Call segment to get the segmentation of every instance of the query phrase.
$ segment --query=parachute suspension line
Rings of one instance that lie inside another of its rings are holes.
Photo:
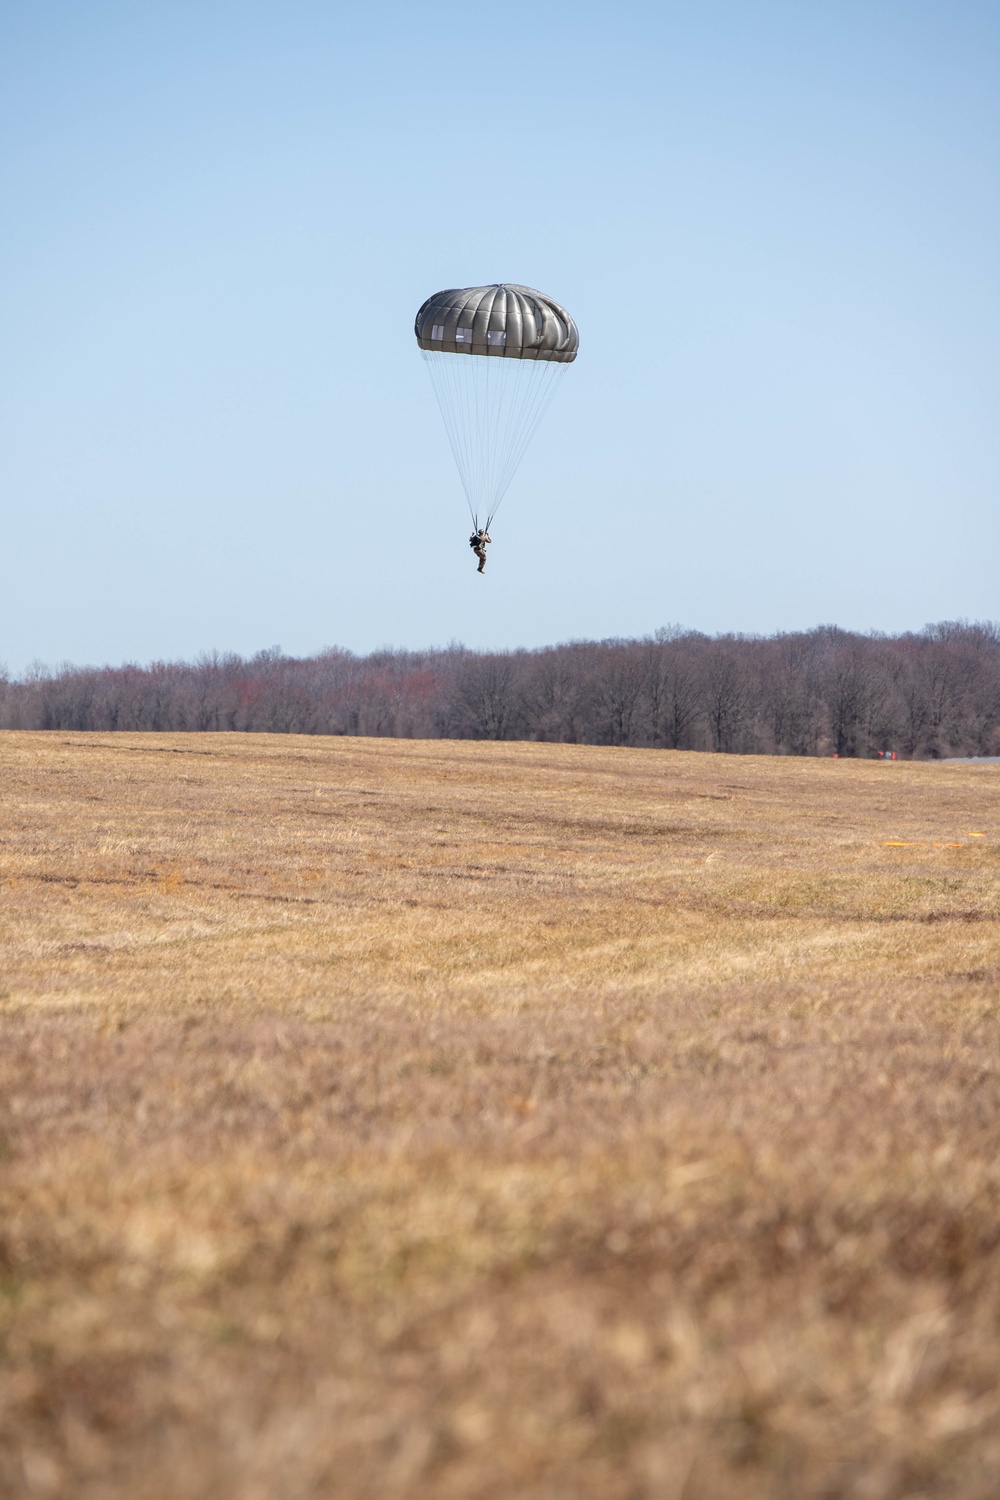
[[[441,372],[443,378],[441,386],[450,416],[449,431],[456,454],[456,459],[474,524],[477,520],[474,508],[473,494],[466,478],[469,473],[473,455],[471,443],[474,429],[468,419],[466,393],[457,377],[458,372],[452,370],[445,364]]]
[[[476,530],[483,514],[487,530],[539,423],[551,401],[566,364],[547,360],[516,359],[422,350],[432,382]]]
[[[435,351],[420,351],[430,373],[433,388],[466,497],[474,528],[478,530],[478,519],[470,483],[472,426],[467,419],[467,403],[458,371],[451,368],[450,360],[444,355]]]
[[[490,522],[495,514],[512,480],[523,455],[552,400],[568,365],[549,361],[531,361],[537,370],[525,383],[524,401],[509,403],[503,438],[499,446],[496,481],[491,499]]]

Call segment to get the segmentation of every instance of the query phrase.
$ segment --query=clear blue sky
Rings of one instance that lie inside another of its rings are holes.
[[[649,632],[670,621],[705,630],[769,632],[825,622],[895,631],[949,617],[1000,618],[999,7],[974,0],[732,0],[477,4],[218,0],[9,0],[0,10],[0,662],[104,662],[189,657],[203,650],[444,645],[511,646]],[[411,327],[416,306],[437,288],[504,280],[539,286],[569,307],[581,329],[581,353],[504,503],[484,579],[468,554],[465,502]]]

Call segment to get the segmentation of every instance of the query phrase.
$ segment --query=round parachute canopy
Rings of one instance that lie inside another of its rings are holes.
[[[578,329],[569,314],[557,303],[537,290],[514,284],[495,284],[487,286],[442,291],[424,301],[415,319],[415,333],[421,350],[569,363],[576,359],[579,343]]]
[[[417,314],[414,331],[438,401],[475,527],[490,523],[567,367],[576,359],[580,340],[575,323],[562,307],[544,294],[520,285],[496,284],[488,286],[442,291],[427,299]]]

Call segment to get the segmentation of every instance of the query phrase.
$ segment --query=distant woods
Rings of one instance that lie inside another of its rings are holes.
[[[767,638],[705,635],[669,628],[647,639],[573,643],[531,651],[477,652],[457,647],[419,652],[383,650],[364,657],[335,649],[301,660],[270,650],[249,658],[215,654],[192,663],[157,663],[147,667],[38,669],[17,680],[0,679],[0,727],[82,731],[238,731],[424,738],[526,740],[793,755],[869,756],[890,750],[905,758],[1000,754],[1000,626],[946,622],[903,636],[861,635],[830,627]]]

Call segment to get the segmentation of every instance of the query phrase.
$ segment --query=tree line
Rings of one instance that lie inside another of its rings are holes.
[[[224,731],[541,741],[795,755],[864,757],[893,751],[902,758],[1000,754],[1000,625],[948,621],[902,635],[856,634],[831,626],[769,637],[707,634],[667,627],[644,639],[570,643],[534,650],[479,652],[456,646],[419,652],[384,650],[361,656],[335,648],[307,658],[292,658],[273,648],[249,658],[216,653],[193,662],[94,668],[33,669],[19,679],[0,678],[0,727],[45,730]]]

